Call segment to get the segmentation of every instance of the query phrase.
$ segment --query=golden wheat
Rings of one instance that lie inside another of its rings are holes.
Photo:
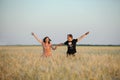
[[[46,58],[45,57],[41,57],[42,53],[42,48],[39,46],[21,46],[23,47],[17,46],[2,46],[4,47],[0,47],[0,80],[120,80],[120,47],[77,47],[77,52],[75,57],[73,57],[71,56],[67,58],[65,52],[66,54],[66,47],[58,47],[58,49],[57,50],[52,52],[54,56]]]

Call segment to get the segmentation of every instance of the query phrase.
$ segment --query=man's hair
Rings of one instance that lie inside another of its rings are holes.
[[[51,40],[47,35],[43,40],[44,44],[46,42],[44,41],[48,38],[49,39],[49,43],[48,41],[49,45]]]
[[[70,37],[73,38],[73,35],[71,34],[66,35]]]

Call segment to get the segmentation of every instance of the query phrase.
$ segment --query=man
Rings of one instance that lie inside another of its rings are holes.
[[[68,34],[67,37],[67,41],[58,45],[59,46],[63,45],[67,45],[67,58],[70,54],[71,55],[75,56],[76,50],[76,43],[80,41],[84,38],[90,33],[88,32],[86,32],[86,33],[79,37],[80,38],[74,39],[73,38],[72,34]]]

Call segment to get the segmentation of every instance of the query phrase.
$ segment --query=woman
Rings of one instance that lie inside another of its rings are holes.
[[[54,48],[52,45],[50,42],[51,42],[51,39],[48,37],[46,37],[42,40],[38,38],[36,34],[32,32],[32,34],[37,41],[42,44],[43,50],[43,56],[48,57],[48,56],[52,56],[51,49],[54,50],[56,50],[57,47],[55,46]]]

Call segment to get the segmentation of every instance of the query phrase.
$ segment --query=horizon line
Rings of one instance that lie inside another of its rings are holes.
[[[77,46],[120,46],[120,44],[77,44]],[[1,46],[41,46],[43,45],[33,44],[16,44],[12,45],[0,45]],[[53,44],[53,46],[56,46],[58,44]],[[62,45],[65,46],[67,45]]]

